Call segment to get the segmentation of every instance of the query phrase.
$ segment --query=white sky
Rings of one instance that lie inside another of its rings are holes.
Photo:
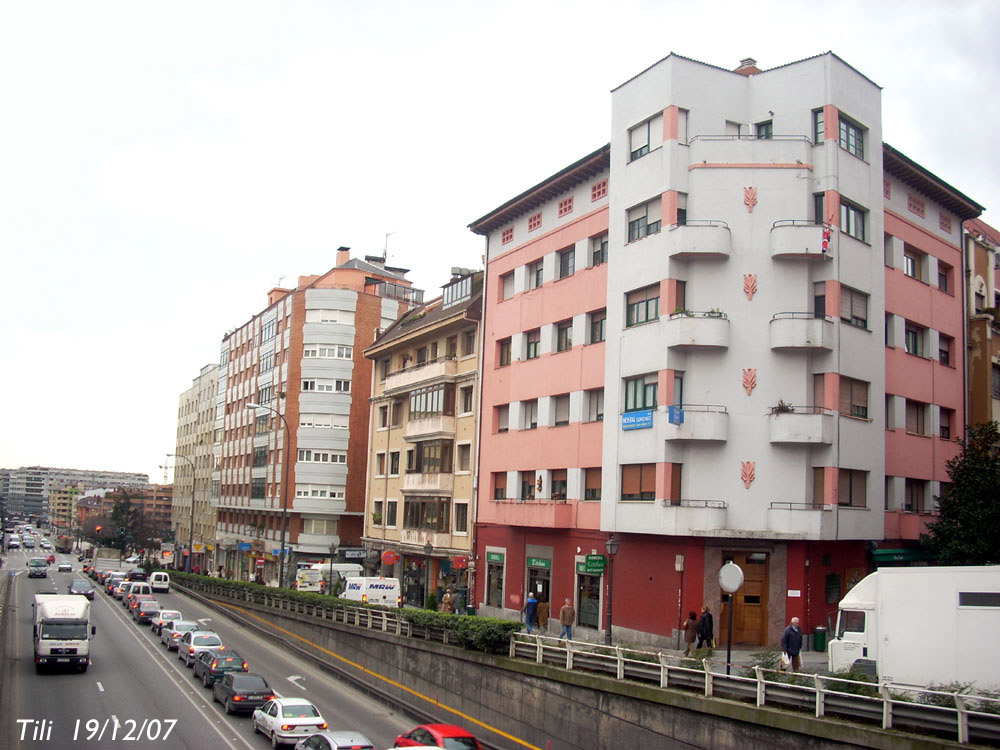
[[[174,448],[178,398],[205,364],[216,362],[221,336],[264,307],[269,287],[333,267],[337,246],[350,246],[355,257],[381,252],[388,232],[389,263],[413,269],[408,277],[434,297],[452,266],[481,267],[482,241],[467,230],[468,223],[610,140],[610,89],[672,52],[730,69],[750,55],[765,69],[831,50],[883,87],[883,133],[889,143],[988,209],[983,220],[1000,226],[998,103],[1000,2],[845,0],[832,4],[766,2],[573,1],[415,2],[74,2],[6,2],[0,10],[0,335],[4,351],[0,373],[0,467],[39,465],[143,472],[162,482],[159,466]]]

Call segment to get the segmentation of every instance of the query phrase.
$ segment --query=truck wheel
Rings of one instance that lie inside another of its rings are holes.
[[[79,667],[79,671],[84,674],[87,670],[89,665],[86,662]]]

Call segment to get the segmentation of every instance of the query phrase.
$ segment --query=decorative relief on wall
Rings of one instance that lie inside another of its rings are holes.
[[[752,213],[754,208],[757,203],[757,187],[744,187],[744,202],[747,207],[748,213]]]
[[[757,291],[757,274],[744,274],[743,281],[743,291],[747,294],[748,301],[752,301],[753,296]]]
[[[755,478],[755,461],[742,461],[741,478],[744,483],[746,488],[749,489],[751,484]]]
[[[748,396],[752,395],[752,391],[757,385],[756,372],[756,368],[743,368],[743,386],[745,389]]]

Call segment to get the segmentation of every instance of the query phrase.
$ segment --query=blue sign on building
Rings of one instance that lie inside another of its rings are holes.
[[[240,551],[249,551],[251,548],[251,542],[237,542],[237,549]]]
[[[653,410],[636,411],[627,412],[622,415],[622,430],[646,429],[653,427]]]
[[[677,405],[672,405],[668,407],[668,419],[670,424],[679,425],[684,423],[684,412],[681,406]]]

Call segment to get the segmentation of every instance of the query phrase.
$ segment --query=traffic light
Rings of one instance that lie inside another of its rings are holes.
[[[101,525],[97,525],[95,528],[95,533],[99,535],[101,532],[103,527]]]
[[[120,536],[124,536],[125,534],[125,528],[124,526],[120,526],[119,529],[119,534]]]

